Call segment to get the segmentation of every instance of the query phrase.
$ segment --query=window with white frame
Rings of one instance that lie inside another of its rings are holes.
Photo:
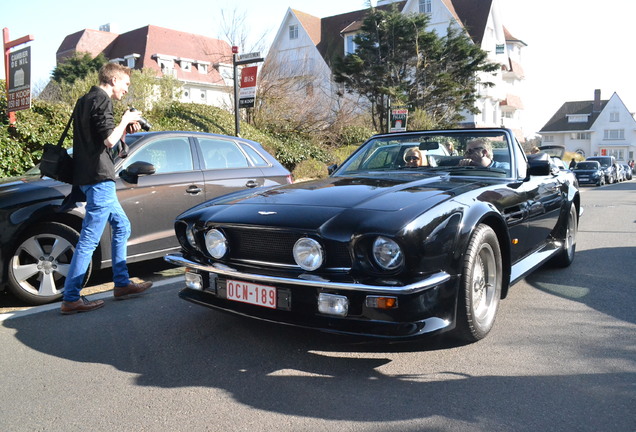
[[[569,115],[567,116],[569,124],[570,123],[576,123],[587,122],[588,120],[588,115],[586,114],[582,114],[584,115]]]
[[[607,140],[624,140],[624,129],[608,129],[604,130],[604,139]]]
[[[619,112],[610,112],[610,122],[619,122],[620,120]]]
[[[355,53],[356,47],[356,45],[354,41],[355,36],[356,35],[352,34],[351,35],[347,35],[345,38],[345,55]]]
[[[180,62],[181,68],[183,71],[190,72],[192,68],[192,63],[189,61],[185,60],[181,60]]]
[[[592,137],[591,136],[590,132],[575,132],[577,133],[572,133],[571,138],[573,140],[588,140]]]
[[[543,137],[543,142],[554,142],[554,136],[550,135],[547,135]]]
[[[134,69],[136,65],[136,60],[141,56],[138,54],[131,54],[126,56],[125,55],[124,59],[126,63],[126,66],[132,69]]]
[[[204,63],[198,63],[198,69],[199,73],[203,74],[207,74],[208,72],[208,64]]]
[[[174,61],[175,61],[174,57],[158,55],[157,54],[156,58],[162,74],[169,76],[175,76],[176,72],[174,68]]]
[[[422,13],[430,14],[432,11],[432,0],[419,0],[419,12]]]
[[[298,39],[298,25],[296,24],[294,24],[289,26],[289,39],[291,40]]]

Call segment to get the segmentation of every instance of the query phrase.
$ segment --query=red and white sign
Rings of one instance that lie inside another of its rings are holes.
[[[226,290],[227,294],[227,299],[269,308],[276,309],[277,301],[276,288],[274,287],[251,283],[233,280],[227,280]]]
[[[258,66],[251,66],[249,67],[244,67],[241,71],[239,98],[239,108],[254,107],[257,85],[257,74]]]

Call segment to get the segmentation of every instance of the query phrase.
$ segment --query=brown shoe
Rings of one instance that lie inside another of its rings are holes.
[[[100,308],[104,306],[104,300],[99,300],[91,301],[82,296],[78,300],[73,302],[69,302],[63,301],[60,308],[61,314],[68,315],[83,312],[87,312],[95,310]]]
[[[148,290],[152,286],[153,282],[144,282],[138,283],[130,282],[127,286],[121,287],[114,286],[114,298],[117,300],[121,300],[136,296],[141,294]]]

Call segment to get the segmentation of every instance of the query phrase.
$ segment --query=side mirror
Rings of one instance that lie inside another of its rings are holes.
[[[156,170],[153,164],[146,162],[138,161],[133,163],[125,169],[121,171],[119,175],[122,179],[128,183],[137,184],[138,182],[138,177],[142,175],[150,175],[155,174]]]
[[[550,161],[549,156],[545,153],[536,153],[538,154],[528,156],[528,176],[544,176],[549,175],[552,173]]]
[[[336,164],[332,164],[327,167],[328,171],[328,174],[331,175],[338,167],[338,165]]]

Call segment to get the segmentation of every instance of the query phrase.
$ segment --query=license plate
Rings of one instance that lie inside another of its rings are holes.
[[[251,283],[233,280],[227,280],[226,291],[228,300],[236,301],[264,307],[276,309],[277,303],[277,291],[275,287]]]

